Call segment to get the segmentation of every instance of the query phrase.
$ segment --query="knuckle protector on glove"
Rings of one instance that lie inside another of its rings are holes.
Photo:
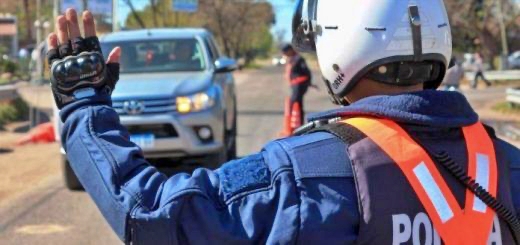
[[[78,89],[88,87],[100,87],[104,85],[106,77],[106,74],[104,60],[101,54],[97,52],[85,52],[75,56],[70,56],[62,60],[53,62],[51,69],[51,78],[52,86],[56,88],[59,91],[66,94],[71,94]]]
[[[72,55],[72,51],[71,44],[69,41],[67,44],[63,44],[59,45],[58,50],[59,48],[59,53],[61,58]]]
[[[60,57],[58,49],[50,49],[49,51],[48,49],[46,56],[47,56],[47,60],[49,65],[52,65],[53,61],[54,61],[60,58]]]
[[[81,37],[75,37],[71,42],[72,50],[72,54],[75,55],[79,54],[84,51],[86,51],[86,46],[84,43],[84,39]]]
[[[86,50],[91,51],[96,51],[101,53],[102,52],[101,50],[100,43],[98,37],[94,36],[95,37],[89,37],[84,39],[83,42],[85,46]]]

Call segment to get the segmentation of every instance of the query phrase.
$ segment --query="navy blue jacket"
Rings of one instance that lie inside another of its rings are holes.
[[[139,148],[128,140],[129,134],[119,122],[118,116],[110,106],[110,98],[98,96],[79,101],[64,108],[60,114],[65,123],[62,140],[72,167],[112,228],[123,241],[139,244],[233,244],[351,244],[355,242],[360,219],[356,191],[349,159],[342,142],[328,133],[317,133],[270,142],[260,153],[227,163],[215,171],[203,169],[196,170],[192,175],[180,174],[168,178],[146,162]],[[467,126],[478,121],[478,117],[462,94],[450,92],[424,91],[416,93],[391,96],[379,96],[367,98],[347,107],[317,115],[314,119],[332,118],[342,116],[368,115],[389,118],[418,130],[428,130],[430,135],[442,134],[442,129]],[[500,140],[496,152],[509,161],[513,199],[516,211],[520,211],[520,150]],[[454,158],[464,158],[465,151],[461,150]]]

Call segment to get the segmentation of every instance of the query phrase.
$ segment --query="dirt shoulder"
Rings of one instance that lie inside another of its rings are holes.
[[[8,131],[0,131],[0,206],[4,205],[22,195],[36,186],[40,186],[53,179],[57,178],[60,174],[60,158],[59,147],[57,143],[47,144],[30,145],[17,147],[14,143],[25,134]]]

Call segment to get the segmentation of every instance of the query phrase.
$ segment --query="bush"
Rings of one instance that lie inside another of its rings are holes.
[[[4,60],[1,62],[1,66],[2,66],[0,69],[2,72],[7,73],[15,74],[18,70],[18,64],[15,63],[15,62],[8,60]]]
[[[27,104],[21,99],[17,99],[9,103],[6,103],[0,104],[0,128],[1,128],[6,125],[5,124],[16,121],[27,119],[27,117],[29,109]]]
[[[29,110],[29,106],[28,105],[23,99],[19,98],[12,102],[12,104],[16,110],[16,119],[14,120],[24,120],[28,119]]]
[[[6,124],[15,120],[17,112],[14,106],[10,104],[0,104],[0,127],[2,127]]]
[[[497,103],[494,107],[493,105],[493,110],[506,114],[519,114],[520,116],[520,107],[518,104],[514,104],[509,102],[502,102],[498,104]]]

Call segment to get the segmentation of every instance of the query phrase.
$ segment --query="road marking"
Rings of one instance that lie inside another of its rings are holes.
[[[15,233],[31,235],[44,235],[58,233],[63,233],[71,229],[71,227],[69,226],[64,226],[56,224],[44,224],[40,225],[28,225],[20,227],[15,230]]]

